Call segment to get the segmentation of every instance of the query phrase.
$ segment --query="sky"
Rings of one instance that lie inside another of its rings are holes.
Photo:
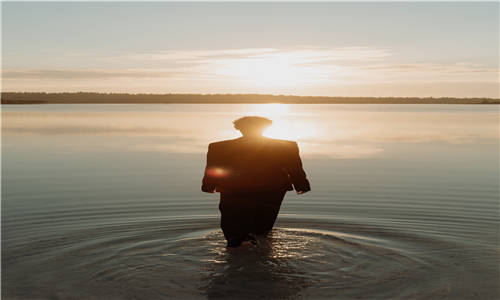
[[[2,91],[9,91],[169,93],[248,93],[329,96],[460,97],[499,97],[499,2],[325,2],[321,3],[213,2],[2,2]]]

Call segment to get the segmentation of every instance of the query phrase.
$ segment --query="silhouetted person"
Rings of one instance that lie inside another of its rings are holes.
[[[310,185],[302,166],[297,143],[292,141],[273,139],[267,138],[262,136],[263,131],[272,124],[271,120],[261,117],[244,117],[234,121],[234,127],[241,132],[243,136],[236,139],[216,142],[209,145],[207,156],[207,162],[201,190],[209,193],[220,192],[221,227],[229,247],[239,247],[243,241],[254,241],[254,235],[266,235],[271,231],[279,211],[281,203],[286,192],[295,189],[300,194],[310,191]]]

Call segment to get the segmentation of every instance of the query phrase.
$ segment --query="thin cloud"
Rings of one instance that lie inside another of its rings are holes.
[[[396,64],[392,64],[370,65],[365,67],[365,69],[372,70],[382,70],[390,72],[434,72],[457,73],[480,73],[497,72],[498,70],[497,68],[489,67],[481,64],[466,62],[459,62],[457,63],[446,64],[426,63],[416,63]]]
[[[114,56],[109,58],[143,61],[160,61],[169,62],[177,64],[186,64],[209,63],[215,60],[253,59],[288,58],[303,64],[328,61],[351,60],[369,60],[383,58],[392,55],[386,48],[355,47],[327,48],[310,47],[305,48],[280,49],[276,48],[255,48],[233,49],[209,50],[173,51],[160,51],[133,53]]]
[[[175,77],[183,74],[179,71],[151,70],[137,70],[133,69],[123,70],[82,70],[60,69],[43,69],[39,70],[3,70],[2,75],[3,79],[83,79],[101,79],[124,78],[158,78]]]

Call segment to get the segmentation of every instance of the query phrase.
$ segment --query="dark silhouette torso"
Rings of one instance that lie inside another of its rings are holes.
[[[292,190],[294,185],[297,190],[308,191],[309,187],[298,152],[297,144],[292,141],[264,138],[240,138],[210,144],[207,156],[207,166],[204,179],[204,187],[210,189],[216,188],[219,192],[255,191],[259,190],[280,189]]]

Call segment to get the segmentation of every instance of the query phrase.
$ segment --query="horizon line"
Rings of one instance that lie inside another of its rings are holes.
[[[141,93],[119,92],[99,92],[77,91],[68,92],[68,91],[55,92],[39,91],[34,92],[32,91],[1,91],[0,94],[72,94],[87,94],[110,95],[130,95],[135,96],[144,95],[159,96],[176,95],[181,96],[186,95],[209,96],[256,96],[279,97],[317,98],[357,98],[378,99],[382,98],[403,99],[483,99],[500,100],[500,96],[496,98],[490,97],[482,97],[478,96],[474,97],[461,97],[443,96],[439,97],[433,96],[422,97],[412,96],[326,96],[308,95],[280,94],[249,93]]]

